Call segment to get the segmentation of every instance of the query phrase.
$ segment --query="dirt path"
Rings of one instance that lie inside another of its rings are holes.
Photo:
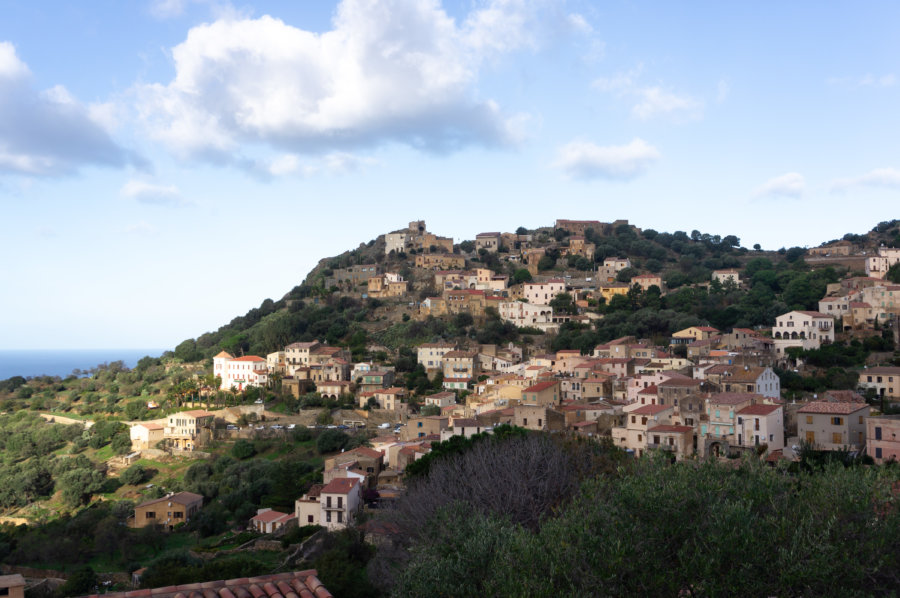
[[[48,421],[65,425],[82,424],[88,429],[93,426],[94,422],[90,420],[75,419],[63,416],[54,415],[41,413],[40,416]]]

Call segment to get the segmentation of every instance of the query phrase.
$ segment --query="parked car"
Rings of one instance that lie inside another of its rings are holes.
[[[289,424],[287,427],[288,430],[292,430],[295,429],[296,425],[297,424]]]

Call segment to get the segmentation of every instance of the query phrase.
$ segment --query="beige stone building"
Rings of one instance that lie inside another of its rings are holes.
[[[191,410],[168,415],[167,424],[164,430],[164,437],[175,449],[191,451],[197,449],[201,439],[201,434],[211,428],[214,420],[214,415],[204,410]]]
[[[866,440],[866,419],[871,411],[866,403],[838,403],[818,401],[808,403],[797,411],[798,432],[800,439],[809,443],[821,450],[861,449]]]
[[[136,451],[156,448],[157,444],[164,439],[165,426],[153,423],[139,423],[131,426],[130,431],[130,436],[132,444],[132,450]]]
[[[165,497],[144,502],[136,506],[133,520],[129,522],[131,527],[139,528],[157,524],[171,532],[177,524],[188,522],[202,508],[203,497],[198,494],[187,492],[179,492]]]
[[[859,372],[859,386],[868,389],[873,389],[878,397],[883,397],[891,399],[896,399],[900,398],[900,367],[890,366],[879,366],[865,369]]]

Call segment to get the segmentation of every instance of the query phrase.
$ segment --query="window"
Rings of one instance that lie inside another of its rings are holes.
[[[338,523],[342,523],[343,517],[343,513],[342,511],[338,511],[337,514],[337,521]]]
[[[631,415],[631,423],[636,423],[636,416]]]
[[[182,519],[184,518],[184,514],[183,512],[179,512],[175,511],[173,517],[176,519]]]
[[[332,504],[332,498],[331,496],[327,496],[326,499],[326,508],[331,508]]]
[[[880,447],[876,447],[875,450],[875,457],[879,459],[883,458],[882,457],[882,448]]]
[[[145,513],[145,518],[148,519],[155,519],[156,517],[155,512],[154,512],[149,511]]]
[[[874,426],[874,432],[875,440],[881,440],[882,438],[882,429],[880,426],[876,426],[875,428]]]
[[[313,515],[309,515],[308,514],[307,519],[308,524],[313,524],[314,522],[314,517]]]
[[[839,417],[833,417],[832,420],[832,424],[838,426],[843,424],[843,418]]]
[[[639,434],[638,437],[638,442],[642,442],[642,435]]]
[[[326,522],[331,522],[332,516],[331,511],[326,511]]]
[[[658,445],[659,443],[660,445],[660,438],[658,435],[654,435],[653,438],[653,443]]]
[[[809,415],[807,415],[806,418],[806,424],[812,424],[813,422],[813,416]]]

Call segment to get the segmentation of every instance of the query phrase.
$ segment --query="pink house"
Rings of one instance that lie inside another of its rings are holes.
[[[892,460],[900,460],[900,415],[883,415],[866,418],[867,433],[866,438],[867,443],[866,448],[867,454],[879,464]]]

